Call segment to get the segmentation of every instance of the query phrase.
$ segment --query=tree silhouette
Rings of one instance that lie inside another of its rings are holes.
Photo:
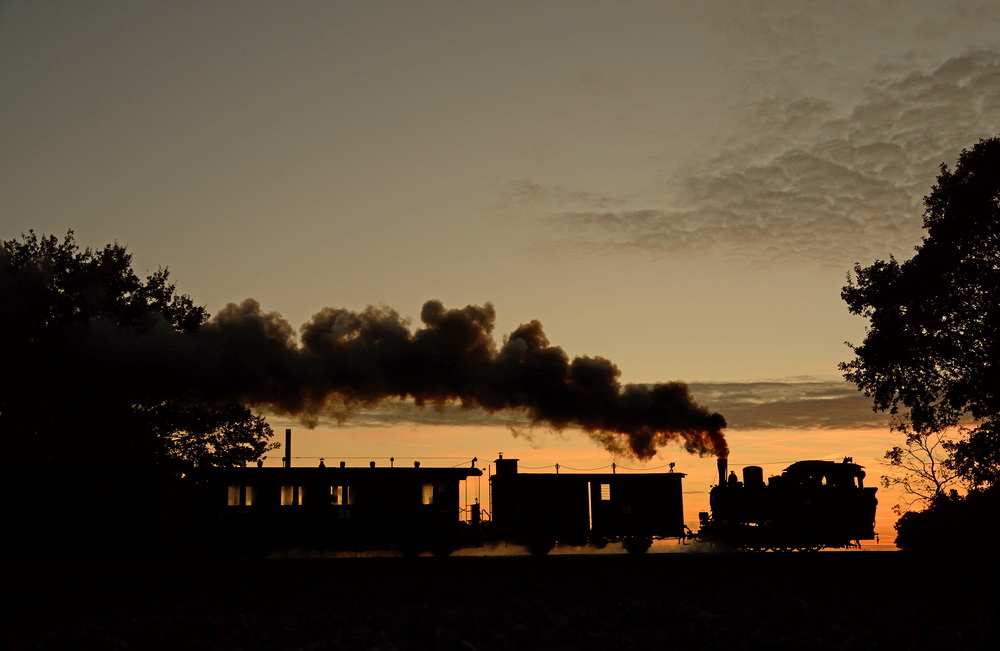
[[[926,508],[932,504],[935,500],[948,494],[948,490],[959,481],[958,474],[946,453],[949,441],[939,432],[924,434],[911,433],[907,437],[904,446],[897,445],[886,451],[882,464],[890,469],[890,474],[882,476],[882,485],[886,488],[898,487],[902,492],[901,504],[894,505],[894,510],[900,514],[918,504]]]
[[[935,186],[925,200],[924,226],[927,232],[912,258],[904,262],[880,260],[865,268],[857,264],[841,294],[852,312],[870,321],[864,343],[852,347],[856,357],[840,365],[844,375],[873,400],[874,409],[893,414],[894,428],[906,436],[908,450],[926,450],[933,437],[947,431],[959,431],[958,439],[944,443],[949,455],[945,462],[970,488],[986,490],[997,485],[1000,468],[1000,310],[1000,138],[990,138],[962,152],[954,171],[943,164]],[[935,499],[948,509],[939,485]]]
[[[152,466],[178,471],[199,463],[227,466],[242,465],[268,451],[271,431],[266,422],[241,405],[229,402],[210,403],[195,395],[186,395],[163,369],[169,369],[169,363],[146,364],[146,360],[158,360],[156,343],[168,337],[182,338],[196,332],[207,320],[207,313],[186,295],[178,294],[163,267],[142,280],[134,273],[126,247],[113,243],[96,250],[78,248],[72,230],[61,241],[54,236],[23,235],[20,240],[3,241],[0,251],[0,353],[5,362],[5,376],[0,395],[0,430],[6,434],[8,447],[23,461],[60,464],[88,462],[107,464]]]

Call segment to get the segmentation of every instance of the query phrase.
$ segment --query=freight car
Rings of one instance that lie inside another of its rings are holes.
[[[718,460],[719,482],[710,492],[710,513],[701,513],[699,539],[720,545],[750,551],[813,551],[824,548],[843,548],[859,546],[861,540],[873,540],[877,488],[864,486],[865,471],[849,457],[840,462],[815,460],[794,462],[780,474],[764,482],[762,469],[758,466],[745,466],[741,482],[734,471],[727,475],[727,460]]]
[[[683,473],[670,473],[530,474],[518,473],[518,459],[502,459],[495,461],[496,474],[491,477],[492,503],[491,535],[498,539],[525,545],[534,554],[545,554],[557,544],[603,548],[610,542],[620,542],[629,553],[644,553],[656,539],[685,537],[682,489]]]

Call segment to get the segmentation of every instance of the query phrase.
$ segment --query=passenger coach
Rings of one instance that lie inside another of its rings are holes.
[[[411,467],[377,467],[372,461],[369,467],[300,467],[211,469],[194,473],[205,510],[203,517],[210,542],[221,548],[252,548],[264,551],[285,548],[353,550],[396,549],[406,554],[415,554],[425,550],[446,555],[461,545],[462,523],[460,519],[460,481],[483,474],[478,468],[421,468],[417,462]]]

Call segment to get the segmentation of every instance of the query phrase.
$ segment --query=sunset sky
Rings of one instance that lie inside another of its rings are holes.
[[[534,318],[567,354],[608,357],[620,368],[622,382],[687,381],[697,402],[726,416],[733,466],[757,463],[773,474],[797,459],[854,457],[877,483],[877,457],[896,441],[863,397],[841,379],[836,366],[864,336],[864,321],[849,315],[838,293],[854,263],[910,256],[921,235],[922,201],[943,162],[953,165],[961,149],[1000,132],[1000,4],[988,1],[575,1],[429,2],[3,2],[0,6],[0,239],[74,231],[80,245],[125,244],[140,275],[167,265],[179,289],[213,312],[251,296],[298,327],[323,307],[391,306],[419,326],[420,307],[430,298],[454,307],[491,302],[497,311],[496,340]],[[412,459],[521,457],[525,466],[597,467],[612,463],[609,455],[582,434],[528,429],[518,415],[442,411],[402,405],[361,413],[343,426],[323,421],[313,432],[288,419],[270,418],[276,432],[296,428],[296,456]],[[648,468],[674,461],[687,479],[689,523],[705,508],[716,462],[667,448]],[[890,538],[892,497],[884,496],[878,530]]]

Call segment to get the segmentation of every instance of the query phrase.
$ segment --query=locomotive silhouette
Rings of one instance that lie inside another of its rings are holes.
[[[710,513],[700,513],[700,539],[748,551],[814,551],[824,548],[842,548],[859,546],[859,541],[874,539],[874,522],[877,504],[876,488],[864,486],[865,471],[849,457],[840,463],[822,460],[800,461],[792,464],[779,475],[764,482],[762,469],[758,466],[748,466],[743,469],[743,481],[739,480],[734,471],[727,476],[727,460],[718,460],[719,484],[710,490]]]
[[[280,468],[203,469],[193,474],[202,532],[214,545],[237,550],[291,548],[365,551],[391,549],[412,556],[426,551],[445,556],[457,549],[499,542],[523,545],[534,554],[543,555],[557,545],[603,547],[614,541],[630,553],[644,553],[656,539],[695,539],[732,549],[786,551],[859,546],[859,541],[873,539],[877,489],[863,486],[864,469],[851,461],[799,461],[765,483],[760,466],[746,466],[741,482],[733,472],[727,476],[727,460],[719,459],[719,483],[710,492],[711,513],[700,513],[700,532],[691,532],[684,524],[682,487],[683,473],[667,472],[556,473],[519,473],[518,460],[499,457],[489,481],[492,513],[485,513],[478,501],[461,509],[461,482],[483,476],[474,459],[468,467],[454,468],[375,466],[349,467],[343,462],[334,467],[293,468],[288,461]]]

